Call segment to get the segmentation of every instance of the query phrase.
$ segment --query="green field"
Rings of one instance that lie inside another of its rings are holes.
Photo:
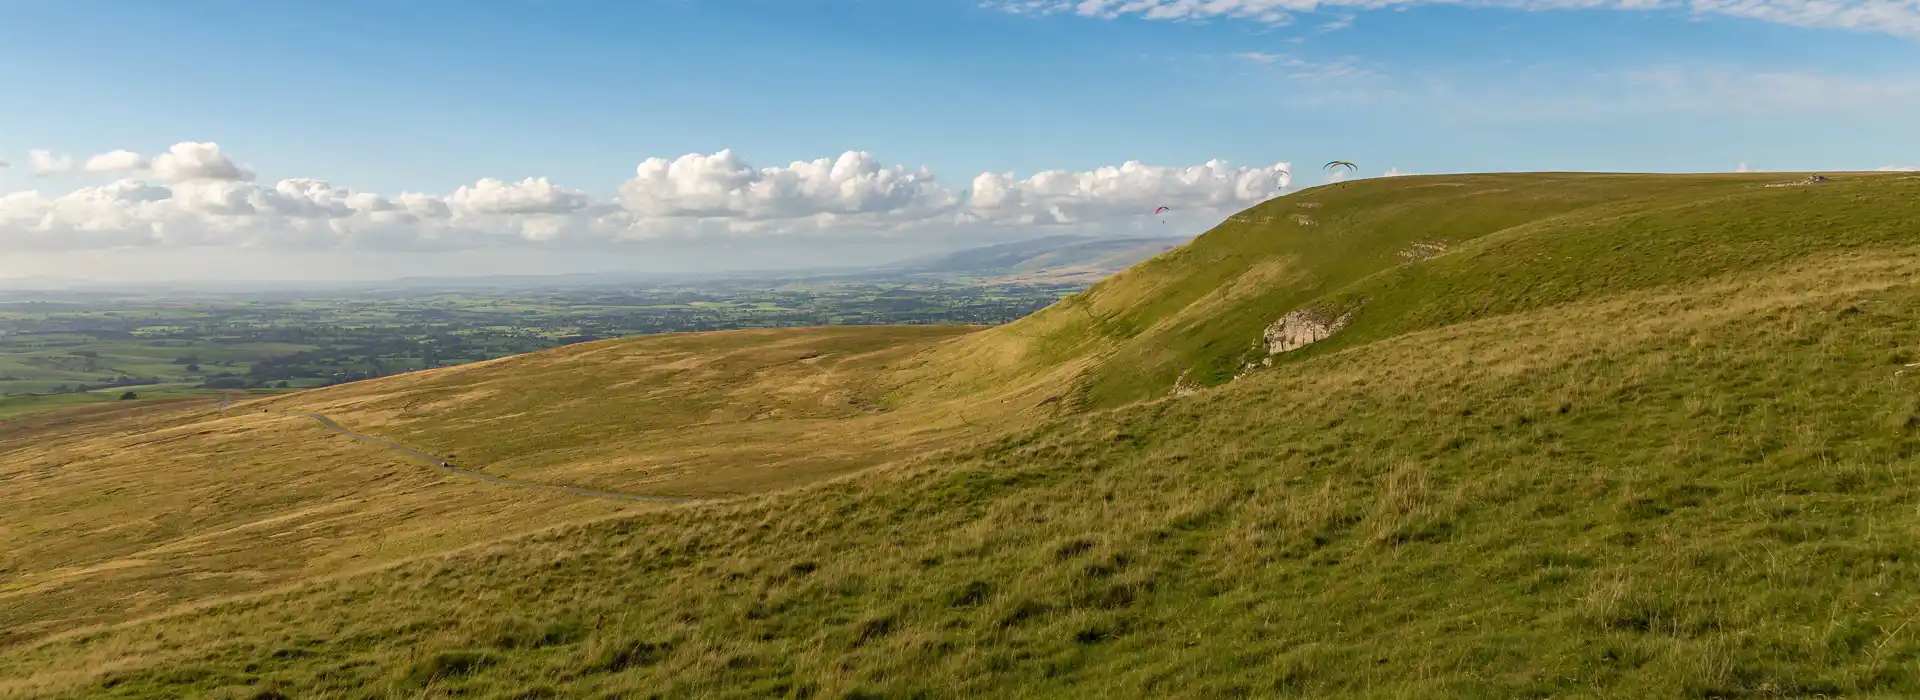
[[[251,400],[226,413],[195,403],[0,421],[0,530],[12,545],[0,561],[0,693],[26,697],[1046,697],[1557,698],[1916,697],[1920,686],[1920,175],[1839,174],[1814,187],[1764,187],[1797,175],[1648,176],[1549,173],[1382,178],[1314,188],[1246,210],[1207,234],[1018,322],[991,328],[900,326],[677,334],[583,343],[545,352]],[[289,415],[304,410],[512,479],[701,498],[686,505],[632,504],[508,489],[446,475]],[[1271,354],[1264,334],[1294,313],[1350,322],[1304,348]]]
[[[0,294],[0,414],[15,415],[114,398],[129,390],[161,393],[191,387],[212,391],[317,387],[507,356],[602,338],[667,332],[850,324],[1005,323],[1085,287],[1083,283],[1004,283],[954,280],[952,276],[887,275],[805,280],[759,279],[449,290],[436,287],[272,294],[78,291]]]

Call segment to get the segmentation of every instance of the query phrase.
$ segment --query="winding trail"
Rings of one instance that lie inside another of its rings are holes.
[[[559,491],[584,496],[648,502],[695,502],[702,499],[634,494],[577,487],[517,481],[460,468],[440,458],[410,447],[384,439],[357,432],[343,426],[330,417],[321,414],[291,411],[281,413],[303,416],[312,419],[324,427],[361,441],[394,450],[438,467],[450,473],[499,485]],[[219,408],[225,411],[232,401],[232,396],[223,396]]]

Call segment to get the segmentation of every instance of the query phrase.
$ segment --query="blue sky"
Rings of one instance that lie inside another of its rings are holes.
[[[926,169],[962,201],[978,173],[1013,173],[1013,184],[1046,169],[1083,173],[1129,161],[1177,170],[1220,159],[1242,169],[1294,163],[1294,187],[1319,183],[1318,163],[1337,158],[1361,163],[1362,175],[1507,170],[1679,171],[1853,169],[1920,165],[1920,41],[1920,5],[1902,0],[1842,0],[1831,13],[1787,0],[1701,1],[1634,11],[1577,0],[1436,3],[1408,0],[1386,9],[1354,9],[1281,0],[1213,0],[1243,16],[1171,17],[1202,2],[1148,0],[1077,9],[1049,0],[783,0],[281,2],[65,0],[0,3],[0,160],[0,192],[39,191],[43,213],[56,198],[124,176],[152,179],[153,172],[33,174],[30,148],[70,158],[74,171],[91,155],[124,148],[150,157],[180,142],[217,142],[221,154],[258,171],[250,186],[269,189],[282,178],[314,178],[354,192],[446,194],[484,178],[543,178],[613,208],[640,161],[728,150],[756,169],[864,150],[884,168]],[[605,209],[576,208],[599,218],[597,235],[555,219],[556,240],[591,239],[618,251],[677,250],[655,266],[702,266],[701,236],[743,241],[807,240],[806,248],[849,259],[968,240],[1044,235],[1050,225],[1097,233],[1136,232],[1142,221],[1104,221],[1160,197],[1151,172],[1123,194],[1101,194],[1094,174],[1083,192],[1027,193],[1027,214],[999,217],[989,233],[926,214],[935,195],[916,200],[916,226],[882,216],[871,202],[826,207],[851,219],[784,228],[777,220],[805,218],[804,205],[705,212],[695,224],[658,189],[642,208],[687,224],[614,245]],[[89,262],[187,246],[273,251],[286,245],[234,235],[156,236],[134,236],[91,245],[59,243],[49,228],[0,260],[0,276]],[[1196,190],[1163,193],[1193,213],[1184,235],[1249,202]],[[290,233],[308,259],[340,258],[391,234],[322,244]],[[0,215],[0,227],[23,227],[27,214]],[[413,241],[407,255],[443,253]],[[1214,173],[1222,188],[1246,173]],[[524,224],[499,230],[527,240]],[[311,220],[286,227],[312,234]]]

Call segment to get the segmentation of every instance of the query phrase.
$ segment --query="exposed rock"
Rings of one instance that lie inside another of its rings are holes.
[[[1805,186],[1825,183],[1833,181],[1831,179],[1821,175],[1815,174],[1801,180],[1788,182],[1775,183],[1764,185],[1764,187],[1786,187]]]
[[[1188,370],[1183,370],[1177,378],[1171,391],[1171,395],[1176,397],[1189,395],[1197,392],[1204,388],[1196,384],[1191,384],[1186,381],[1187,376],[1190,371],[1190,367]]]
[[[1315,202],[1300,202],[1295,205],[1302,209],[1310,209],[1319,207],[1321,203]]]
[[[1278,354],[1298,349],[1327,338],[1347,325],[1353,315],[1351,311],[1330,319],[1326,313],[1313,309],[1301,309],[1287,314],[1268,327],[1263,335],[1269,354]]]
[[[1415,242],[1408,248],[1397,253],[1400,257],[1412,261],[1426,260],[1439,256],[1447,251],[1446,243],[1439,242]]]
[[[1290,215],[1291,220],[1298,225],[1303,226],[1314,226],[1317,222],[1309,216],[1304,214],[1295,213]]]

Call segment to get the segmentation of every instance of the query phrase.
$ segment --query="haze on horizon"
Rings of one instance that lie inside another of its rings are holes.
[[[79,0],[0,6],[0,278],[57,277],[108,280],[380,279],[411,276],[748,270],[875,264],[926,253],[1049,235],[1194,236],[1230,212],[1326,178],[1318,165],[1334,158],[1360,163],[1358,176],[1507,170],[1680,171],[1909,169],[1919,164],[1920,6],[1879,0],[1715,2],[1434,1],[1174,0],[939,0],[911,3],[450,2],[293,4]]]

